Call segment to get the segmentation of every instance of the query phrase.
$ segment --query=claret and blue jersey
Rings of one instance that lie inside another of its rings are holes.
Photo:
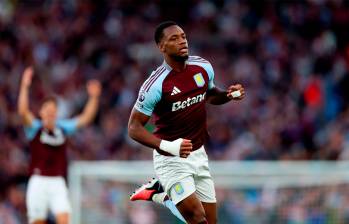
[[[75,133],[77,129],[77,119],[72,119],[62,120],[60,119],[56,121],[56,128],[52,131],[45,130],[40,120],[35,119],[30,126],[25,126],[25,133],[26,137],[30,142],[29,144],[31,157],[29,171],[31,175],[35,174],[45,176],[66,176],[67,172],[67,154],[66,156],[67,142],[66,137]]]
[[[192,140],[194,151],[204,144],[208,136],[206,124],[206,109],[205,104],[207,91],[214,87],[214,72],[210,63],[206,60],[197,56],[190,56],[186,63],[186,68],[180,72],[175,71],[165,62],[153,72],[143,84],[140,90],[138,98],[134,108],[138,111],[148,116],[154,116],[156,128],[154,134],[159,138],[171,141],[180,138],[184,138]]]

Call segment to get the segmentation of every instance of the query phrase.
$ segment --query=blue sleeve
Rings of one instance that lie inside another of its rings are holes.
[[[214,71],[212,65],[209,63],[205,64],[203,64],[203,66],[207,73],[209,77],[208,89],[211,89],[215,87],[214,80]]]
[[[154,83],[153,83],[151,87],[147,89],[146,87],[149,81],[150,80],[146,80],[142,86],[139,92],[138,98],[134,106],[135,109],[140,112],[150,117],[157,103],[160,101],[162,93],[162,83],[160,80]]]
[[[32,140],[35,136],[39,130],[42,126],[42,124],[40,120],[36,119],[35,119],[31,122],[33,123],[29,126],[25,126],[24,129],[25,135],[27,140]]]
[[[63,129],[63,131],[66,135],[70,135],[74,134],[77,130],[77,127],[78,119],[76,118],[72,119],[70,119],[58,120],[56,124],[61,128]]]

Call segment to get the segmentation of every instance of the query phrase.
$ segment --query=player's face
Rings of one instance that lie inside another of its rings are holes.
[[[54,126],[57,116],[57,106],[55,102],[51,101],[46,101],[48,102],[44,102],[40,110],[40,116],[43,122],[43,124],[49,128],[54,128],[51,126]]]
[[[179,26],[175,25],[168,27],[163,31],[163,37],[160,43],[160,50],[164,53],[168,55],[176,60],[184,61],[188,59],[189,55],[188,44],[185,33],[184,32]]]

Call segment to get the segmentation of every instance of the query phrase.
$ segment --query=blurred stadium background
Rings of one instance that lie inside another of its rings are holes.
[[[36,112],[44,96],[55,92],[59,98],[59,117],[69,117],[79,112],[86,99],[84,87],[87,79],[94,78],[101,80],[104,89],[99,114],[93,125],[71,138],[69,156],[72,161],[80,160],[89,161],[110,160],[117,164],[119,160],[126,161],[152,160],[152,152],[127,138],[127,120],[141,84],[155,66],[161,63],[161,56],[156,49],[153,39],[154,28],[161,21],[171,19],[182,25],[188,36],[191,54],[199,55],[211,61],[215,70],[217,84],[225,88],[229,83],[239,82],[245,85],[247,97],[241,102],[218,107],[209,106],[208,122],[211,139],[207,146],[210,159],[219,161],[275,161],[270,164],[297,160],[315,162],[320,160],[333,161],[330,165],[314,165],[319,168],[309,172],[316,176],[323,171],[322,180],[337,173],[326,174],[326,169],[338,169],[334,162],[349,159],[349,1],[342,0],[267,1],[219,0],[215,1],[195,0],[132,1],[128,0],[113,1],[67,0],[0,0],[0,218],[0,224],[26,223],[25,206],[25,194],[29,153],[16,109],[20,76],[26,65],[34,64],[37,73],[31,90],[31,108]],[[326,183],[321,186],[283,188],[276,191],[277,197],[269,196],[269,204],[262,200],[265,192],[262,187],[217,187],[221,223],[289,223],[294,224],[317,223],[349,223],[349,188],[345,174],[339,177],[343,182]],[[147,203],[129,203],[127,199],[135,184],[146,181],[147,177],[138,174],[138,181],[130,180],[123,182],[119,174],[111,175],[109,180],[87,180],[81,203],[88,207],[103,208],[103,222],[92,211],[85,214],[88,219],[85,223],[128,223],[132,224],[177,223],[166,209]],[[233,166],[228,171],[237,174],[245,168],[261,169],[253,162],[249,168],[242,164],[239,169]],[[303,171],[307,172],[308,167],[295,165]],[[254,175],[246,175],[245,179],[253,179]],[[251,219],[244,218],[245,214],[252,214]],[[95,206],[91,201],[100,203]]]

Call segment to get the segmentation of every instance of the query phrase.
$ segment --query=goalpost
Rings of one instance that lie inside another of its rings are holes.
[[[281,161],[272,162],[256,161],[210,161],[210,170],[215,182],[218,204],[218,215],[219,223],[246,223],[250,224],[289,223],[314,223],[319,224],[323,223],[336,224],[349,223],[349,162],[344,161],[336,162],[314,161],[285,162]],[[69,185],[72,204],[72,224],[113,223],[149,224],[154,223],[181,223],[165,207],[149,202],[128,202],[129,195],[137,186],[155,176],[152,161],[122,161],[84,162],[76,161],[69,166]]]

